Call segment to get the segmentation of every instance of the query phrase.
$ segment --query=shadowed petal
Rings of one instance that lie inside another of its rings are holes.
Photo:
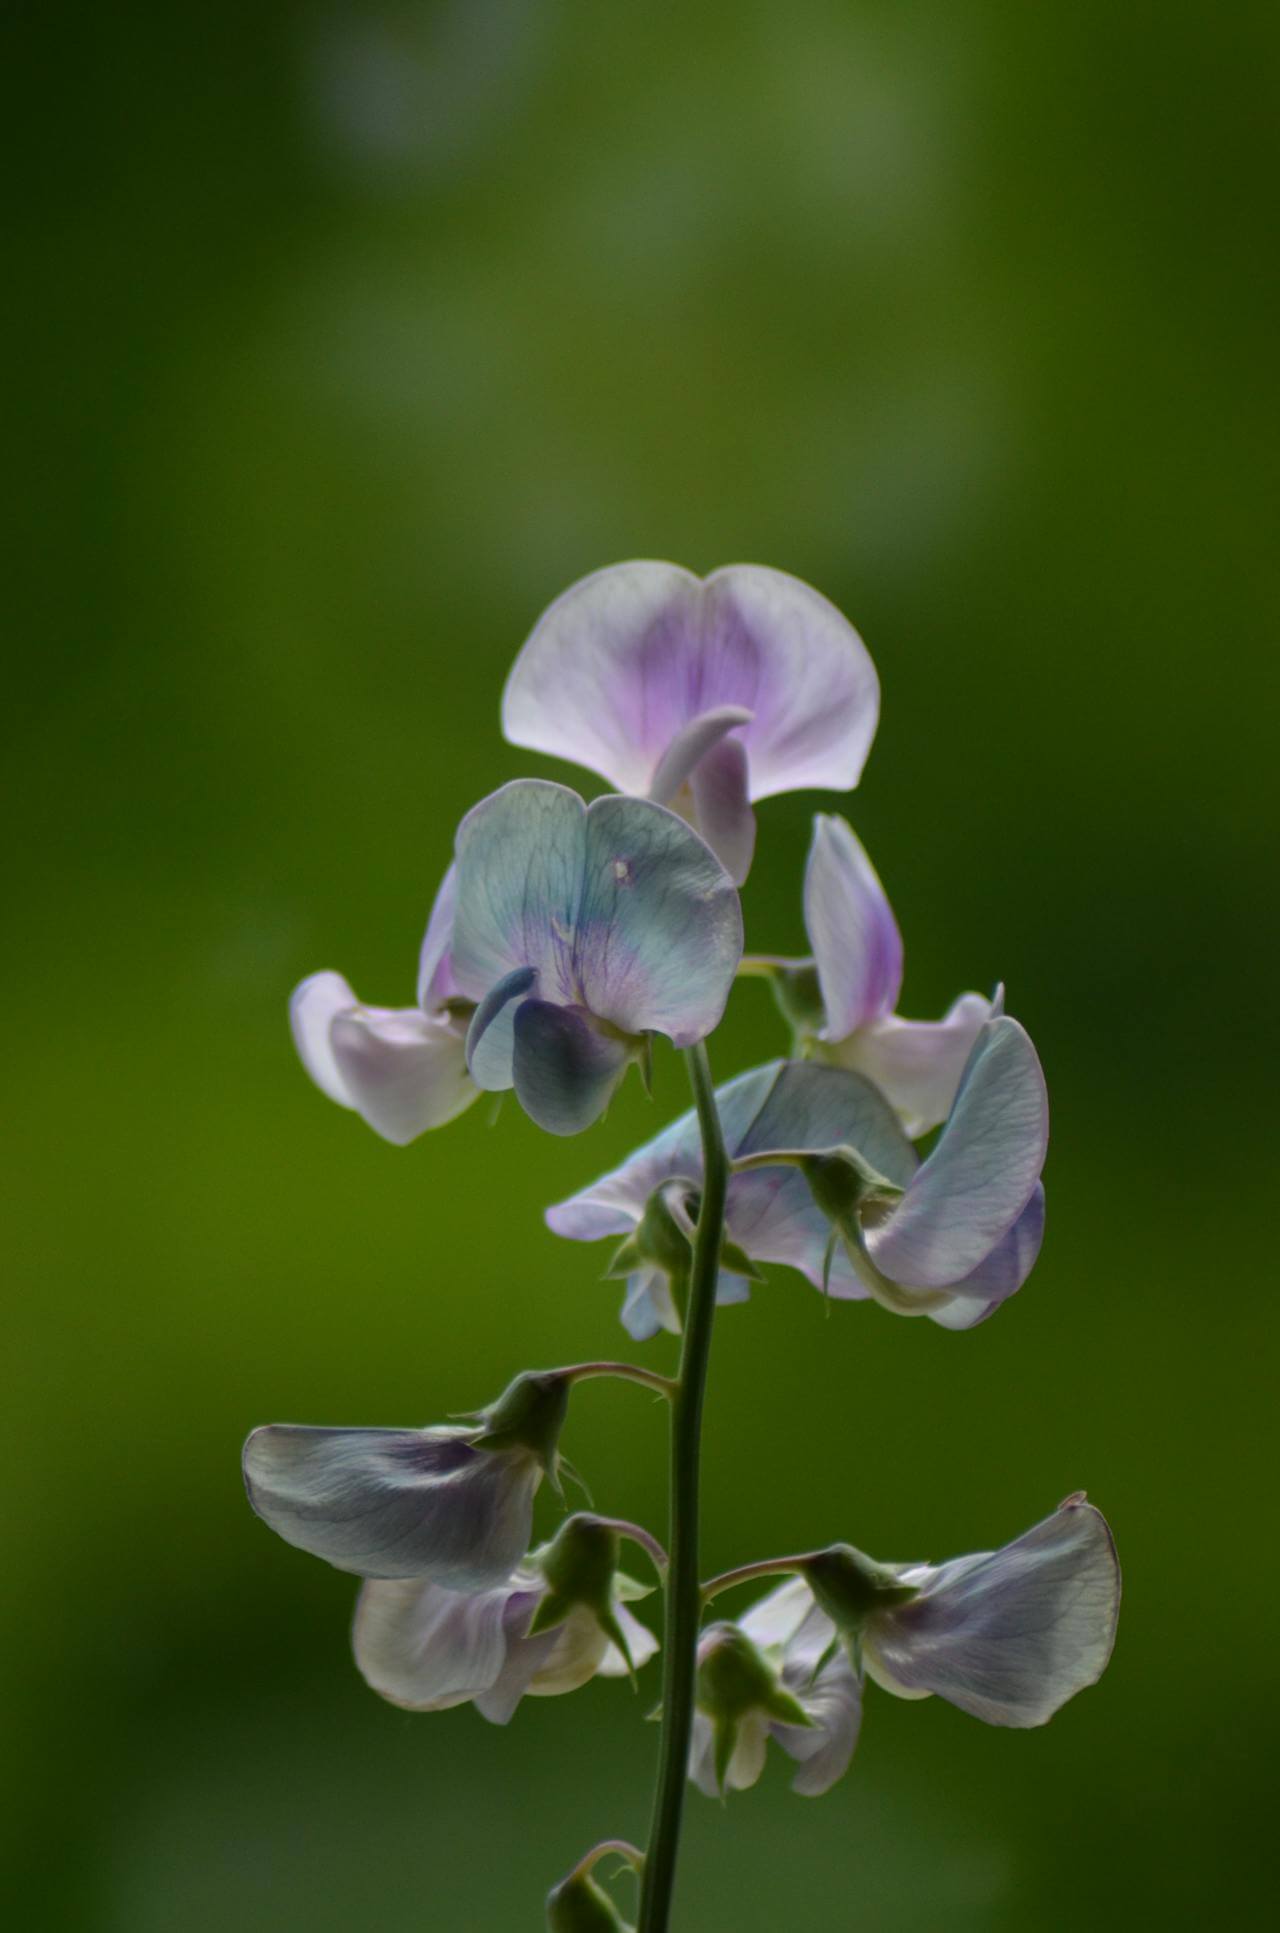
[[[986,1023],[963,1075],[955,1103],[942,1136],[889,1219],[868,1234],[868,1250],[877,1268],[892,1281],[924,1290],[953,1286],[977,1268],[1026,1207],[1041,1172],[1047,1147],[1048,1113],[1043,1075],[1032,1042],[1017,1022],[1003,1015]]]
[[[805,921],[813,951],[826,1017],[823,1040],[838,1041],[893,1011],[900,990],[903,970],[903,948],[900,932],[883,888],[863,847],[843,817],[817,814],[803,885]]]
[[[744,882],[750,870],[756,839],[756,819],[749,800],[749,778],[746,751],[740,740],[726,738],[705,755],[694,770],[689,787],[693,805],[692,819],[737,886]]]
[[[515,1008],[513,1074],[518,1097],[527,1114],[546,1131],[562,1135],[576,1134],[592,1124],[605,1109],[632,1056],[632,1046],[593,1023],[591,1015],[580,1008],[559,1006],[537,999],[526,999]]]
[[[514,968],[494,985],[476,1007],[469,1024],[466,1037],[466,1056],[473,1080],[485,1091],[504,1091],[514,1084],[515,1017],[521,998],[536,985],[537,975],[533,967]]]
[[[882,1091],[901,1118],[908,1136],[916,1140],[945,1120],[952,1106],[963,1070],[983,1025],[993,1015],[992,1003],[978,993],[960,995],[940,1022],[911,1021],[892,1014],[874,1020],[847,1039],[822,1045],[822,1056],[833,1064],[862,1072]]]
[[[400,1146],[456,1117],[475,1099],[478,1091],[468,1073],[463,1039],[446,1018],[424,1014],[418,1008],[400,1011],[363,1007],[336,1016],[330,1030],[331,1053],[352,1101],[368,1124],[387,1141]]]
[[[529,1546],[533,1495],[541,1474],[535,1458],[523,1452],[489,1452],[472,1448],[465,1432],[442,1429],[421,1431],[276,1425],[255,1429],[244,1447],[244,1477],[251,1506],[282,1538],[340,1568],[366,1577],[430,1579],[453,1590],[480,1591],[506,1581]]]
[[[1050,1517],[1001,1550],[910,1573],[910,1580],[921,1585],[920,1595],[904,1605],[871,1615],[864,1638],[867,1667],[885,1688],[914,1695],[932,1692],[991,1724],[1028,1727],[1045,1723],[1070,1697],[1099,1678],[1111,1655],[1121,1583],[1113,1540],[1102,1514],[1079,1497],[1070,1499]]]
[[[573,949],[573,964],[581,1001],[594,1013],[631,1035],[653,1030],[666,1034],[677,1047],[688,1046],[714,1029],[722,1015],[743,948],[740,900],[731,880],[706,844],[677,815],[647,800],[609,796],[594,801],[586,813],[583,891]]]
[[[811,1665],[785,1664],[782,1675],[784,1685],[797,1698],[811,1721],[810,1727],[788,1726],[774,1720],[770,1727],[773,1737],[801,1767],[792,1781],[792,1790],[802,1796],[821,1796],[847,1771],[858,1739],[862,1712],[861,1688],[844,1652],[837,1651],[813,1680]]]
[[[414,1710],[440,1710],[463,1702],[488,1689],[499,1675],[506,1653],[504,1617],[512,1591],[510,1584],[477,1594],[453,1591],[416,1579],[366,1581],[359,1595],[353,1629],[353,1646],[357,1667],[370,1687],[392,1703]],[[527,1595],[529,1617],[537,1600],[537,1591]]]
[[[444,876],[432,907],[420,955],[417,994],[419,1005],[427,1012],[459,992],[452,970],[451,946],[457,895],[457,863],[451,863]]]

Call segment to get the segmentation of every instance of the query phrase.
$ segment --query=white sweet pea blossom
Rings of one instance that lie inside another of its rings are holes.
[[[706,1627],[699,1644],[698,1702],[692,1728],[689,1776],[702,1792],[713,1797],[754,1785],[763,1770],[768,1739],[772,1738],[799,1766],[791,1788],[802,1796],[820,1796],[846,1771],[856,1743],[861,1719],[861,1685],[846,1655],[815,1616],[779,1623],[768,1599],[734,1623],[723,1621]]]
[[[466,1109],[479,1093],[466,1066],[465,1041],[472,1003],[459,998],[452,971],[451,946],[456,897],[456,867],[450,866],[434,902],[420,956],[417,1005],[399,1010],[360,1003],[344,976],[329,969],[310,976],[295,989],[290,1002],[290,1022],[299,1058],[318,1088],[339,1105],[357,1111],[382,1139],[404,1146],[425,1131],[445,1124]]]
[[[857,632],[825,597],[786,572],[755,565],[724,566],[705,579],[669,562],[639,560],[601,569],[568,588],[539,619],[511,671],[502,701],[502,729],[508,741],[583,765],[623,791],[670,805],[695,825],[739,885],[749,870],[755,842],[754,800],[800,788],[850,790],[859,780],[878,721],[879,688],[874,666]]]

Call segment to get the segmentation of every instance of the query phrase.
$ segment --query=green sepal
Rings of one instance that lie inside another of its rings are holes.
[[[551,1933],[632,1933],[630,1926],[624,1921],[613,1903],[588,1873],[577,1872],[551,1889],[546,1902],[547,1926]]]
[[[758,1266],[741,1247],[725,1238],[721,1243],[720,1260],[721,1267],[758,1284],[763,1283],[766,1278]]]
[[[474,1447],[494,1452],[525,1449],[537,1459],[554,1487],[559,1488],[559,1464],[558,1441],[568,1409],[569,1383],[561,1370],[524,1373],[516,1377],[495,1403],[479,1414],[483,1427],[473,1440]]]
[[[827,1017],[815,961],[810,960],[775,962],[767,976],[778,1009],[796,1036],[802,1038],[819,1034],[826,1027]]]
[[[798,1567],[819,1606],[834,1623],[857,1668],[861,1663],[861,1634],[871,1613],[905,1604],[918,1595],[918,1587],[902,1583],[895,1570],[871,1560],[851,1545],[841,1544],[814,1554]]]
[[[618,1570],[614,1579],[614,1596],[616,1601],[624,1603],[636,1602],[653,1595],[657,1588],[657,1584],[645,1584]]]
[[[575,1601],[565,1598],[554,1592],[548,1592],[542,1599],[536,1610],[526,1635],[532,1637],[557,1627],[566,1621],[576,1607]]]

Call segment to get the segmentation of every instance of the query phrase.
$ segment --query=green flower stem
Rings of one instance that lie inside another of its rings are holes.
[[[792,1574],[802,1570],[812,1553],[802,1555],[764,1560],[736,1568],[719,1575],[703,1586],[701,1594],[704,1606],[723,1592],[743,1583],[774,1576]]]
[[[564,1379],[572,1383],[599,1377],[608,1377],[633,1382],[669,1399],[675,1398],[679,1385],[675,1380],[639,1366],[615,1361],[598,1361],[569,1366],[560,1372]]]
[[[686,1052],[702,1140],[704,1175],[691,1270],[678,1387],[671,1406],[670,1551],[664,1618],[664,1676],[660,1762],[649,1845],[646,1854],[637,1933],[668,1933],[675,1878],[695,1697],[696,1654],[702,1607],[698,1555],[698,1516],[701,1425],[723,1235],[729,1168],[705,1045],[698,1043]]]

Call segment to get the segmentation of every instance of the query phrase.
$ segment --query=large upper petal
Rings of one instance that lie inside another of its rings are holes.
[[[481,801],[463,818],[456,837],[457,878],[451,954],[453,973],[463,993],[479,1002],[503,978],[518,969],[532,968],[538,976],[538,992],[547,999],[575,1000],[572,951],[582,889],[586,841],[586,808],[577,794],[565,787],[538,780],[516,780]]]
[[[868,1233],[867,1249],[877,1268],[892,1281],[920,1289],[937,1289],[956,1284],[978,1267],[1023,1212],[1038,1181],[1047,1149],[1048,1109],[1043,1075],[1032,1042],[1018,1023],[1003,1014],[985,1024],[966,1067],[951,1114],[936,1147],[918,1171],[891,1217]]]
[[[439,1710],[464,1702],[489,1688],[499,1676],[506,1653],[504,1620],[512,1590],[511,1583],[480,1593],[456,1592],[416,1579],[381,1579],[365,1582],[359,1594],[352,1635],[356,1665],[371,1688],[393,1703],[415,1710]],[[529,1600],[529,1616],[537,1599],[536,1590]]]
[[[1001,1550],[911,1572],[909,1580],[921,1584],[920,1596],[869,1619],[863,1642],[869,1671],[888,1689],[915,1695],[933,1692],[991,1724],[1027,1727],[1042,1724],[1074,1694],[1099,1678],[1111,1655],[1119,1603],[1120,1575],[1113,1541],[1104,1517],[1081,1497],[1068,1499],[1053,1515]]]
[[[844,819],[836,815],[817,814],[804,881],[804,913],[825,1009],[824,1040],[838,1041],[893,1011],[900,990],[903,970],[903,942],[886,893],[862,845]]]
[[[251,1506],[282,1538],[342,1569],[370,1578],[427,1578],[452,1590],[480,1591],[507,1581],[529,1544],[533,1495],[541,1474],[535,1459],[524,1453],[475,1450],[464,1431],[339,1428],[275,1425],[255,1429],[245,1445],[243,1467]]]
[[[586,765],[626,792],[644,793],[675,736],[702,714],[732,705],[752,712],[740,735],[747,751],[752,799],[803,786],[844,790],[856,784],[874,735],[880,698],[874,666],[854,628],[825,598],[795,577],[763,566],[731,565],[702,580],[669,562],[635,561],[600,570],[566,590],[540,618],[513,667],[503,696],[502,725],[508,741]]]
[[[457,895],[457,870],[455,861],[446,871],[431,910],[420,954],[417,994],[419,1005],[427,1012],[459,992],[453,973],[451,949]]]
[[[706,843],[676,814],[648,800],[611,796],[595,800],[586,812],[583,888],[573,946],[575,979],[584,1006],[629,1034],[658,1030],[682,1048],[707,1035],[720,1021],[740,959],[743,941],[741,905],[734,884]]]
[[[912,1021],[893,1014],[874,1019],[844,1040],[824,1042],[818,1051],[833,1064],[862,1072],[883,1092],[901,1118],[908,1134],[916,1140],[945,1120],[953,1104],[963,1071],[983,1025],[993,1014],[992,1002],[972,991],[959,997],[939,1022]]]

